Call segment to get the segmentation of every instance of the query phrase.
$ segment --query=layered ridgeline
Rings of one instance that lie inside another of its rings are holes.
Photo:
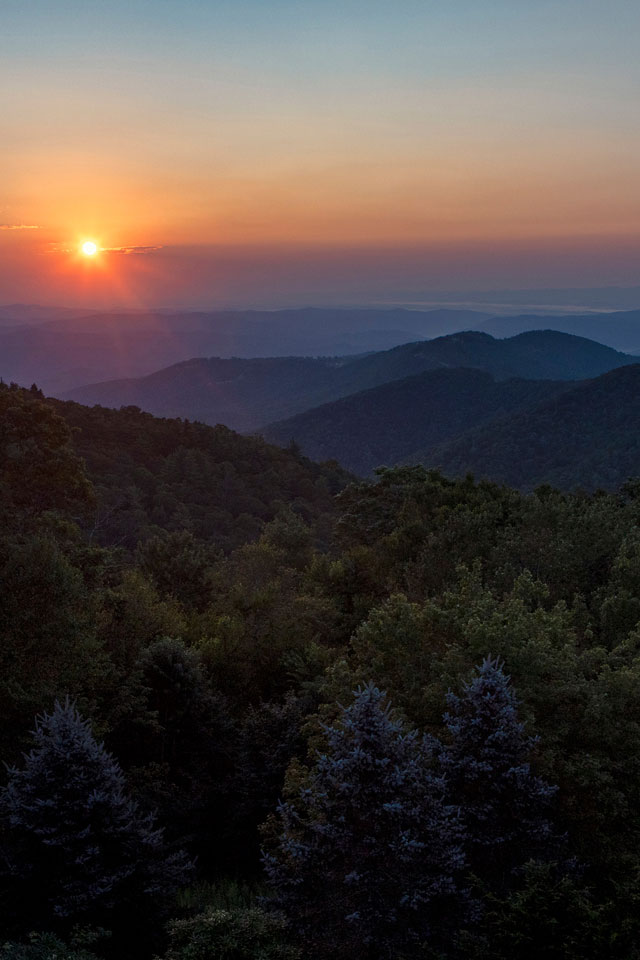
[[[495,316],[479,324],[477,328],[498,337],[508,337],[524,331],[551,328],[558,331],[590,338],[609,345],[619,350],[634,354],[640,354],[640,310],[634,309],[607,313],[571,314],[560,316],[546,317],[533,314],[522,314],[514,316]]]
[[[350,355],[387,348],[413,340],[432,337],[475,326],[489,315],[466,310],[411,311],[400,309],[309,309],[265,311],[165,312],[92,313],[78,316],[77,312],[51,309],[48,323],[46,308],[14,308],[0,312],[0,375],[6,382],[37,383],[48,393],[57,394],[83,384],[115,378],[142,376],[179,361],[202,356],[247,357]]]
[[[463,330],[481,330],[497,337],[510,337],[523,331],[551,329],[590,338],[629,353],[640,352],[639,311],[576,316],[514,316],[493,318],[489,313],[452,309],[429,310],[383,309],[306,309],[262,311],[156,312],[133,311],[126,313],[95,312],[82,315],[78,310],[17,306],[0,308],[0,376],[5,382],[38,383],[45,392],[58,395],[73,388],[100,381],[144,376],[167,366],[196,357],[352,356],[369,351],[381,351],[403,343],[448,335]],[[551,371],[527,376],[556,377]],[[299,411],[279,411],[274,416],[286,416]],[[336,398],[335,394],[322,397],[317,403]],[[376,384],[367,382],[354,389],[363,389]],[[582,376],[595,375],[603,370],[593,370]],[[420,371],[407,369],[401,376]],[[523,375],[521,371],[512,371],[512,375]]]
[[[580,487],[590,490],[598,488],[615,490],[631,477],[640,475],[640,364],[612,371],[593,380],[578,384],[569,391],[557,394],[534,407],[465,432],[449,443],[415,452],[410,461],[439,467],[448,475],[461,475],[467,471],[529,491],[544,482],[565,490]]]
[[[429,371],[346,397],[268,426],[261,431],[266,440],[283,446],[293,442],[311,459],[323,461],[335,459],[348,469],[363,476],[369,475],[377,466],[389,466],[402,462],[420,462],[423,451],[446,441],[456,439],[472,427],[537,405],[540,401],[554,397],[571,388],[571,381],[510,379],[497,382],[489,372],[464,368],[455,368],[450,370]]]
[[[522,377],[529,379],[573,380],[587,378],[634,361],[631,357],[589,340],[549,331],[527,333],[505,340],[497,340],[487,334],[469,331],[421,342],[414,342],[358,358],[318,359],[295,357],[260,359],[197,359],[174,365],[143,378],[98,383],[72,391],[64,396],[84,404],[98,404],[109,407],[134,404],[159,416],[183,417],[213,424],[220,423],[241,431],[254,431],[272,421],[283,419],[339,398],[430,370],[465,367],[487,371],[499,379]]]
[[[277,444],[296,442],[304,453],[319,460],[336,459],[354,472],[367,476],[376,467],[407,463],[437,468],[453,478],[468,473],[529,491],[544,483],[564,489],[615,489],[640,472],[640,365],[630,365],[580,383],[520,380],[496,381],[487,373],[462,369],[426,373],[354,395],[265,428],[264,437]]]

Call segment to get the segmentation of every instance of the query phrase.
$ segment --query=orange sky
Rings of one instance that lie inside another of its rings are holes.
[[[195,265],[220,250],[281,249],[353,250],[354,264],[383,251],[421,248],[442,265],[437,277],[425,272],[423,283],[442,288],[463,280],[455,260],[477,250],[476,287],[490,247],[495,251],[486,283],[557,283],[555,272],[534,259],[528,274],[508,263],[514,248],[543,250],[552,267],[554,251],[600,249],[601,273],[595,278],[593,253],[574,264],[566,283],[634,282],[634,271],[617,270],[640,235],[640,127],[637,112],[640,70],[632,50],[640,19],[637,4],[618,0],[606,8],[589,0],[533,0],[517,9],[502,0],[455,0],[444,10],[429,2],[363,3],[357,1],[260,4],[251,0],[235,3],[115,1],[107,14],[100,3],[9,2],[0,50],[4,145],[0,165],[0,300],[30,298],[18,286],[29,282],[39,295],[70,303],[91,294],[151,297],[152,276],[191,253]],[[74,252],[86,237],[109,249],[91,264],[80,262]],[[184,296],[184,271],[160,285],[179,301]],[[214,294],[194,265],[202,301]],[[160,258],[152,247],[174,251]]]

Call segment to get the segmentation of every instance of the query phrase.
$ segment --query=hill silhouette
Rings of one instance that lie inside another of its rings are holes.
[[[373,350],[383,350],[407,341],[436,336],[478,324],[490,314],[465,310],[416,311],[400,309],[310,309],[263,311],[171,312],[84,313],[61,313],[52,307],[50,322],[44,322],[44,309],[8,308],[5,328],[0,330],[0,376],[6,381],[25,383],[37,382],[48,393],[60,393],[90,382],[141,376],[180,361],[202,356],[247,357],[354,355]],[[24,317],[38,318],[40,323],[24,325]]]
[[[481,322],[478,328],[496,337],[508,337],[524,331],[546,329],[550,327],[557,331],[593,339],[611,346],[615,349],[634,354],[640,354],[640,309],[602,313],[570,314],[550,317],[543,315],[527,314],[493,317]]]
[[[429,371],[358,393],[305,412],[287,420],[269,425],[261,432],[267,440],[282,445],[295,441],[306,455],[316,460],[337,459],[344,467],[361,475],[368,475],[379,465],[389,466],[412,457],[416,451],[457,437],[471,427],[535,405],[570,388],[568,381],[537,381],[518,379],[495,381],[492,375],[484,371],[463,368]]]
[[[607,370],[634,362],[632,358],[593,341],[552,331],[525,333],[506,340],[497,340],[485,333],[468,331],[426,341],[407,343],[389,350],[354,358],[302,358],[298,357],[262,359],[193,359],[158,371],[146,377],[93,384],[68,392],[65,396],[83,404],[99,404],[109,407],[134,404],[159,416],[178,416],[214,424],[219,423],[248,432],[340,398],[430,370],[464,367],[485,370],[498,379],[513,378],[571,380],[596,376]]]
[[[478,477],[485,477],[529,491],[541,484],[550,484],[563,489],[616,489],[630,477],[640,475],[640,363],[612,371],[546,400],[532,409],[511,415],[468,431],[454,441],[413,454],[410,461],[441,468],[448,475],[458,475],[471,471]]]

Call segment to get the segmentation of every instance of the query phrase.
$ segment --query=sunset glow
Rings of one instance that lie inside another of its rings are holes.
[[[85,256],[90,257],[95,256],[98,251],[98,247],[96,243],[92,241],[85,241],[82,245],[82,252]]]
[[[405,281],[420,295],[439,289],[554,285],[556,266],[570,284],[636,283],[637,267],[629,268],[628,248],[640,241],[640,138],[637,121],[640,69],[635,47],[640,25],[640,5],[618,0],[606,5],[576,0],[514,4],[505,0],[460,0],[444,5],[405,0],[398,7],[376,0],[295,4],[285,1],[210,4],[189,0],[151,5],[114,0],[105,19],[100,5],[71,0],[62,6],[34,0],[34,4],[9,3],[0,40],[0,70],[11,93],[3,111],[3,146],[0,169],[0,298],[9,301],[37,274],[38,296],[67,302],[79,287],[64,288],[60,248],[87,229],[97,251],[82,247],[82,257],[108,259],[108,270],[92,272],[96,295],[108,299],[118,276],[145,301],[160,295],[152,260],[163,259],[162,296],[174,302],[262,301],[267,289],[247,264],[274,256],[286,281],[268,295],[284,303],[298,274],[291,256],[351,263],[352,287],[363,298],[395,295],[396,281],[384,287],[381,279],[405,249],[422,267],[405,271]],[[302,300],[353,295],[337,273],[327,272],[320,288],[310,282],[301,293]],[[49,53],[40,57],[32,8]],[[221,262],[232,259],[236,265],[219,278]],[[525,262],[522,250],[540,250]]]

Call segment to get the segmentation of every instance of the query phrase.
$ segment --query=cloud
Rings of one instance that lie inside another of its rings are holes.
[[[18,224],[8,224],[4,223],[0,225],[0,230],[33,230],[40,229],[38,225]]]
[[[110,247],[100,247],[101,252],[117,253],[122,254],[147,254],[155,252],[162,249],[162,245],[157,245],[153,246],[125,246],[108,248]]]
[[[144,255],[152,253],[162,249],[163,245],[142,245],[109,247],[98,245],[98,252],[101,253],[127,255]],[[52,242],[48,244],[47,249],[49,253],[78,253],[81,244],[75,244],[71,245],[65,242]]]

